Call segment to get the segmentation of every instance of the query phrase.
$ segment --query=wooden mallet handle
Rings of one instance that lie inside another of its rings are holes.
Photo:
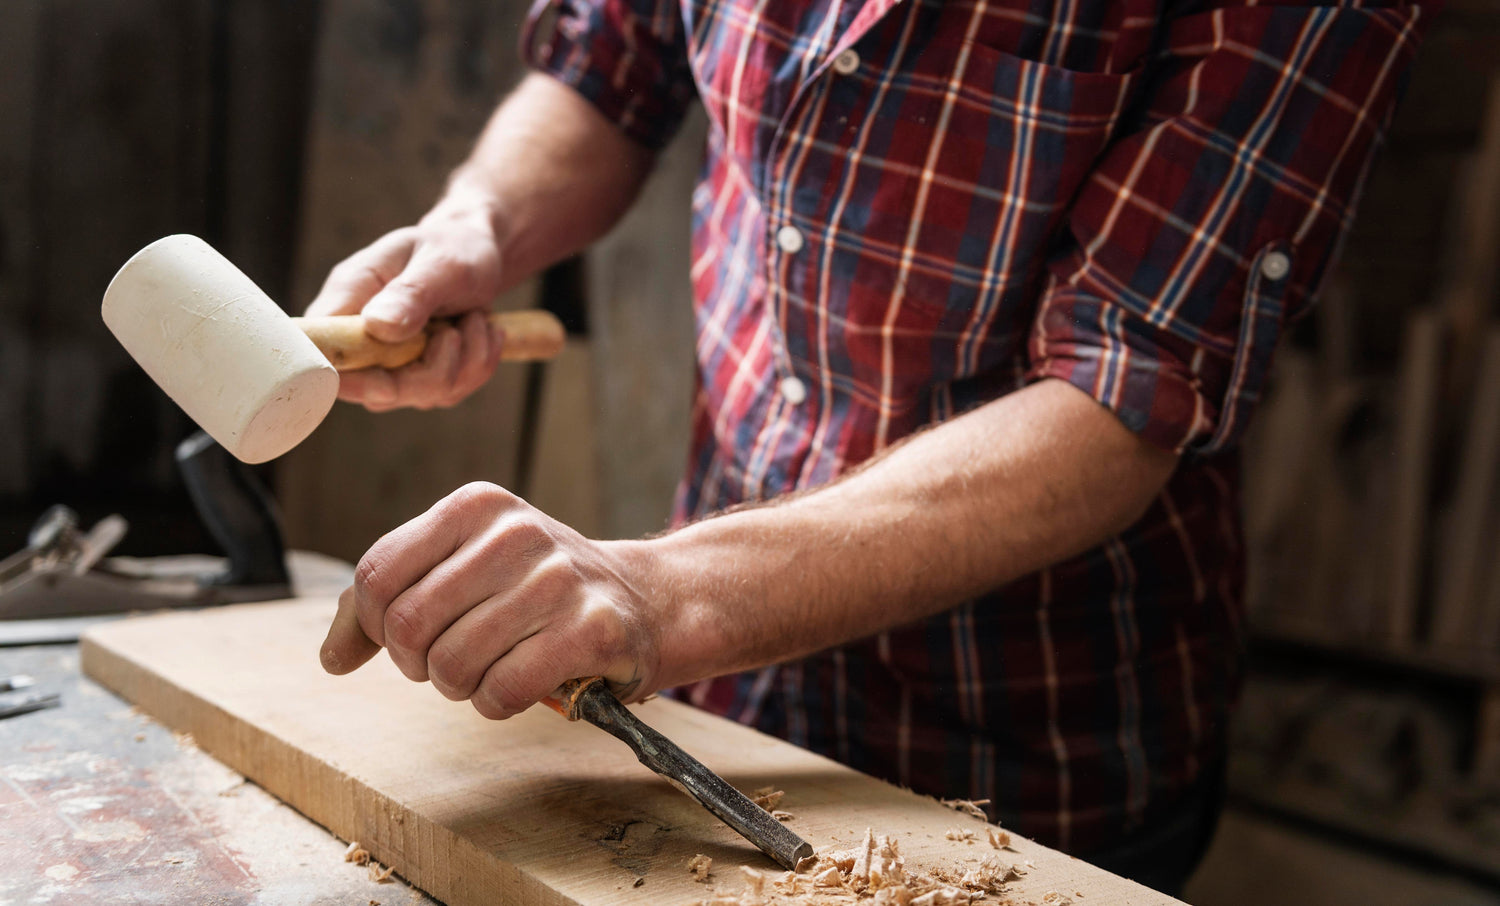
[[[362,318],[358,315],[292,318],[339,372],[374,367],[393,369],[412,362],[422,355],[434,326],[430,324],[427,330],[402,343],[384,343],[365,332]],[[565,340],[565,331],[560,321],[550,313],[540,310],[493,312],[488,317],[491,324],[501,329],[504,335],[501,356],[502,361],[521,361],[551,359],[562,350]]]

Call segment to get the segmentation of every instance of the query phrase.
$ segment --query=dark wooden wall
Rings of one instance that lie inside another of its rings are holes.
[[[200,549],[206,544],[179,484],[169,453],[192,426],[113,342],[98,315],[99,302],[113,272],[140,246],[172,232],[197,232],[222,249],[276,298],[289,283],[311,58],[320,4],[294,0],[7,0],[0,4],[0,200],[0,552],[16,548],[30,523],[49,503],[69,503],[90,519],[117,510],[138,526],[121,549],[136,552]]]

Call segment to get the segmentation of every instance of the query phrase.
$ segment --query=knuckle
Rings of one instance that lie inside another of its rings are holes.
[[[470,685],[467,665],[453,646],[437,644],[429,651],[427,668],[430,680],[434,686],[444,697],[454,701],[459,701],[467,698]]]
[[[611,606],[597,605],[586,609],[581,617],[578,632],[579,642],[592,654],[599,657],[612,657],[628,646],[629,633],[624,623]]]
[[[500,720],[510,715],[490,701],[488,697],[477,693],[470,699],[472,707],[483,717],[490,720]]]
[[[448,495],[438,506],[442,517],[461,521],[468,526],[470,534],[478,534],[498,516],[516,506],[519,500],[514,494],[492,483],[480,481],[465,484]]]
[[[555,573],[572,573],[571,566],[564,557],[557,553],[555,541],[545,527],[533,520],[523,519],[507,524],[499,533],[499,543],[507,552],[529,558],[541,558],[535,569],[539,578]]]
[[[545,555],[532,569],[527,581],[528,593],[535,601],[564,602],[576,599],[582,583],[577,572],[562,554]]]
[[[493,670],[486,674],[474,696],[476,709],[482,703],[497,715],[506,716],[520,712],[532,703],[525,691],[506,671]]]
[[[388,577],[388,563],[380,549],[382,543],[378,541],[361,559],[355,567],[354,584],[357,598],[382,602],[392,591]]]
[[[403,599],[391,605],[386,612],[384,629],[388,647],[410,650],[419,650],[425,647],[426,640],[425,636],[426,630],[420,606],[417,602],[409,599]]]
[[[463,511],[494,508],[507,506],[517,499],[513,494],[490,482],[474,481],[461,486],[450,495],[448,500],[456,508]]]

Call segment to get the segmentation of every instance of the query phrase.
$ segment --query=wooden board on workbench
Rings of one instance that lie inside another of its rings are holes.
[[[744,840],[637,762],[623,745],[589,724],[569,723],[539,707],[503,723],[484,721],[465,703],[449,703],[427,685],[408,682],[384,656],[347,678],[322,674],[316,655],[335,602],[307,600],[228,607],[208,612],[145,617],[100,627],[85,638],[81,655],[85,672],[173,728],[192,733],[200,746],[346,840],[358,840],[378,860],[448,904],[685,904],[744,890],[739,865],[774,871],[775,866]],[[1021,865],[1027,876],[1011,884],[1007,896],[1014,904],[1072,901],[1080,906],[1143,906],[1176,902],[1040,845],[1017,839],[1014,853],[992,850],[979,821],[780,741],[672,701],[654,701],[638,708],[640,716],[743,790],[771,784],[787,792],[781,806],[795,815],[791,826],[819,849],[853,847],[869,827],[897,838],[909,866],[963,868],[995,854]],[[695,883],[684,863],[700,852],[715,861],[708,884]],[[946,839],[949,829],[976,831],[977,844]]]

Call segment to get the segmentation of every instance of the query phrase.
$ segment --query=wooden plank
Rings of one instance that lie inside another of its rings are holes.
[[[1396,439],[1390,538],[1389,585],[1385,625],[1386,634],[1395,645],[1413,643],[1424,589],[1430,506],[1431,466],[1443,361],[1442,356],[1445,332],[1441,316],[1431,311],[1417,311],[1411,316],[1401,366],[1396,414]]]
[[[1496,492],[1500,469],[1500,328],[1491,328],[1485,338],[1453,496],[1453,508],[1444,528],[1445,543],[1440,547],[1431,639],[1434,644],[1465,648],[1480,645],[1482,587],[1480,583],[1497,547],[1496,523],[1500,505]]]
[[[530,504],[588,537],[597,538],[601,531],[602,504],[597,440],[594,421],[592,349],[587,340],[570,339],[561,355],[545,367],[530,486],[521,490]]]
[[[605,537],[635,537],[665,528],[674,491],[685,464],[694,376],[693,298],[690,282],[690,217],[692,192],[703,151],[707,120],[696,110],[666,152],[627,217],[586,254],[589,319],[594,355],[594,390],[604,506],[602,531]]]
[[[390,230],[416,222],[438,197],[451,170],[463,160],[497,100],[524,72],[514,47],[526,4],[520,0],[435,0],[425,3],[390,3],[379,0],[329,0],[324,5],[302,206],[301,233],[290,308],[299,310],[311,301],[333,264]],[[513,480],[525,368],[506,364],[485,388],[454,409],[375,414],[341,403],[313,436],[277,464],[277,483],[289,544],[355,559],[381,534],[414,516],[465,482],[484,479],[508,486]],[[497,300],[497,309],[533,306],[536,283],[529,282]]]
[[[775,866],[754,848],[637,762],[621,744],[588,724],[568,722],[539,707],[503,723],[484,721],[465,703],[448,702],[427,686],[408,682],[384,656],[347,678],[323,675],[315,656],[335,604],[330,600],[302,600],[133,619],[98,628],[85,637],[81,655],[85,672],[176,730],[191,732],[200,746],[341,837],[357,841],[378,860],[448,904],[683,904],[744,890],[740,864],[772,872]],[[672,701],[640,705],[640,716],[741,789],[771,784],[787,792],[781,807],[796,815],[791,826],[820,850],[853,847],[869,828],[897,839],[909,867],[963,869],[993,855],[1026,871],[1007,891],[1018,902],[1145,906],[1175,901],[1019,837],[1012,853],[990,848],[981,822],[780,741]],[[684,865],[700,852],[715,860],[708,884],[695,883]],[[976,844],[945,838],[950,828],[976,832]]]
[[[35,116],[42,8],[40,0],[15,0],[0,5],[0,86],[0,121],[8,125],[0,131],[0,300],[0,366],[0,423],[10,427],[0,434],[0,496],[24,494],[32,484],[26,438],[39,427],[27,423],[32,406],[27,391],[35,354],[27,326],[35,305],[34,212],[30,188],[35,147],[33,125]]]

